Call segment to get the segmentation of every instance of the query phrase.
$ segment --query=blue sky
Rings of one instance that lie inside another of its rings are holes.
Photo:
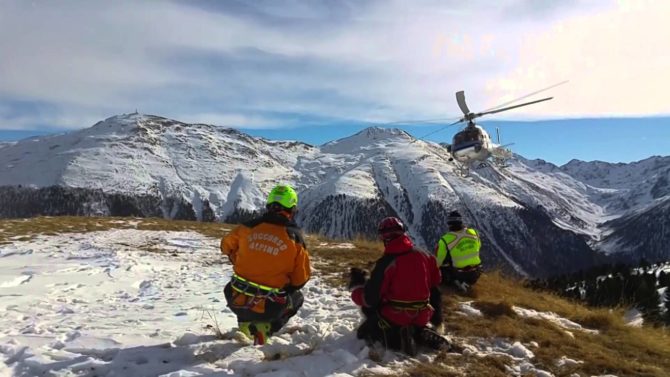
[[[516,153],[530,159],[540,159],[561,165],[573,159],[588,161],[630,162],[644,159],[654,155],[670,155],[670,117],[650,117],[646,118],[602,118],[568,119],[537,121],[483,121],[479,122],[491,135],[494,140],[497,127],[500,131],[502,144],[515,143],[509,147]],[[339,124],[321,128],[319,132],[310,132],[309,128],[302,128],[275,130],[244,130],[252,135],[275,139],[291,139],[300,140],[316,145],[353,134],[369,125],[351,124]],[[438,130],[444,126],[394,126],[387,126],[401,128],[418,138]],[[461,128],[454,126],[427,136],[425,140],[437,142],[450,142],[453,135]]]
[[[366,126],[401,120],[457,117],[454,92],[465,89],[471,109],[481,110],[565,80],[570,82],[547,92],[554,100],[489,118],[484,123],[504,119],[517,122],[550,119],[590,118],[582,122],[502,125],[504,141],[515,141],[518,153],[559,163],[573,158],[627,161],[670,152],[667,118],[670,108],[666,92],[670,85],[670,54],[663,54],[670,38],[670,2],[659,0],[620,1],[596,0],[502,0],[493,8],[488,1],[422,0],[308,1],[169,1],[157,2],[72,0],[65,2],[0,0],[0,139],[84,128],[112,115],[138,111],[190,122],[202,122],[239,128],[261,136],[302,139],[313,144],[350,134]],[[425,126],[407,129],[419,137],[432,128]],[[450,138],[453,132],[435,134],[437,139]],[[647,140],[635,138],[640,133],[650,136]],[[614,117],[622,120],[593,120]]]

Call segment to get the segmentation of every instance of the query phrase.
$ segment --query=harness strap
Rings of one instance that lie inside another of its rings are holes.
[[[280,304],[285,304],[287,301],[287,294],[285,290],[277,288],[270,287],[255,283],[249,280],[243,278],[236,274],[233,274],[231,281],[231,288],[239,294],[242,294],[250,298],[245,306],[247,308],[251,308],[263,300],[267,299]]]
[[[387,303],[391,306],[396,309],[413,310],[421,310],[426,308],[430,305],[429,300],[411,301],[391,300]]]
[[[275,288],[255,283],[240,276],[236,274],[233,274],[232,279],[234,283],[237,282],[243,283],[243,284],[257,289],[258,290],[267,292],[281,295],[285,295],[287,293],[283,289]]]

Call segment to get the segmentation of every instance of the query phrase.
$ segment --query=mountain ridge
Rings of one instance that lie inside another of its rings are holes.
[[[111,214],[112,193],[132,197],[144,195],[142,200],[129,203],[126,212],[141,215],[151,205],[160,207],[148,212],[169,217],[181,216],[188,219],[232,221],[247,218],[263,208],[266,194],[273,185],[284,182],[294,185],[300,194],[298,221],[309,231],[333,237],[374,236],[376,224],[383,217],[394,214],[403,220],[419,245],[429,249],[446,229],[446,213],[453,209],[461,210],[467,222],[481,230],[489,265],[500,265],[525,275],[546,275],[555,272],[567,272],[597,263],[603,259],[602,253],[621,256],[637,254],[643,239],[624,232],[627,222],[615,220],[631,214],[642,224],[651,217],[667,215],[668,207],[653,204],[669,196],[670,157],[652,157],[630,165],[599,163],[590,175],[586,163],[571,162],[559,167],[541,160],[527,160],[520,156],[505,170],[494,167],[474,170],[469,178],[460,177],[443,146],[415,139],[403,130],[372,127],[350,136],[317,146],[293,141],[275,141],[251,136],[236,130],[202,124],[189,124],[151,115],[127,114],[108,118],[87,129],[63,134],[33,138],[0,148],[0,186],[22,187],[23,194],[6,195],[0,216],[17,215],[22,195],[36,201],[33,190],[53,186],[93,191],[77,196],[82,208],[92,208],[92,200],[104,214]],[[661,246],[670,236],[662,227],[652,250],[641,251],[655,258],[669,258],[670,254]],[[625,233],[627,243],[622,254],[622,238],[615,235]]]

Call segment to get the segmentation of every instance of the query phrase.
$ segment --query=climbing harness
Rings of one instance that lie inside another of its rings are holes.
[[[264,312],[265,306],[265,301],[268,300],[283,305],[287,303],[287,294],[285,290],[266,286],[258,284],[243,278],[234,273],[231,282],[231,287],[234,291],[233,296],[233,302],[236,303],[240,301],[238,297],[244,297],[244,304],[236,304],[237,307],[251,310],[259,312]]]

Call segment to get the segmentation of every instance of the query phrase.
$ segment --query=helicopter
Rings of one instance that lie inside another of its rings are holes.
[[[457,103],[464,116],[446,127],[452,126],[463,122],[467,122],[466,127],[454,135],[451,144],[446,147],[451,156],[448,161],[456,162],[459,171],[462,176],[467,176],[471,168],[475,166],[479,168],[488,166],[486,162],[491,159],[496,166],[505,167],[507,160],[513,156],[511,150],[507,147],[513,144],[501,145],[499,131],[496,127],[497,139],[497,143],[492,142],[490,135],[480,126],[475,123],[474,119],[487,115],[501,112],[546,101],[553,99],[553,97],[549,97],[524,103],[506,107],[500,107],[509,104],[509,102],[482,112],[474,113],[470,111],[466,103],[464,91],[460,91],[456,93]]]

